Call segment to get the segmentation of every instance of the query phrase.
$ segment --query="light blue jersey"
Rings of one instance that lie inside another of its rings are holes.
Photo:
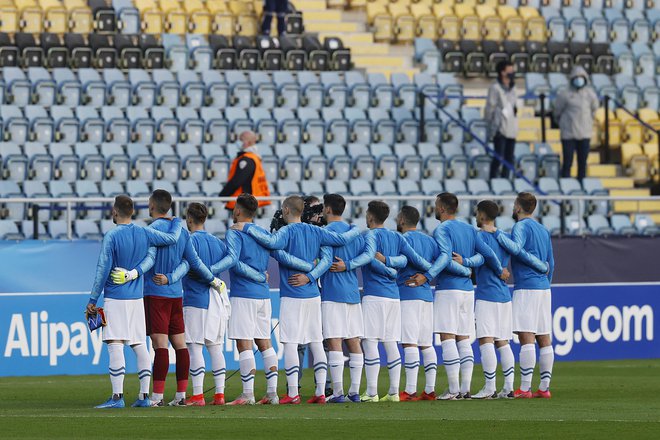
[[[376,240],[376,250],[386,257],[385,269],[390,268],[402,269],[409,264],[420,272],[429,271],[430,263],[416,253],[405,238],[400,233],[381,228],[374,228],[373,232]],[[375,296],[396,299],[400,299],[399,290],[397,283],[397,275],[395,271],[389,273],[385,271],[381,262],[375,259],[369,264],[362,267],[363,282],[363,290],[364,296]]]
[[[208,286],[213,281],[214,276],[201,260],[193,247],[188,230],[182,230],[178,240],[174,245],[158,248],[155,257],[155,262],[152,268],[145,274],[144,291],[144,296],[156,296],[172,298],[181,298],[183,294],[182,284],[180,280],[170,284],[161,286],[155,284],[152,279],[155,274],[173,274],[184,258],[188,263],[190,268],[195,271],[201,282],[205,282]],[[158,218],[149,226],[156,230],[165,230],[169,228],[170,220],[163,218]]]
[[[244,230],[262,245],[272,250],[281,250],[285,252],[276,252],[271,255],[280,263],[280,295],[284,297],[303,298],[311,298],[320,296],[317,279],[328,270],[332,263],[332,251],[328,246],[343,246],[359,236],[359,232],[356,228],[342,234],[338,234],[320,227],[304,223],[293,223],[285,226],[273,234],[265,233],[249,224],[246,225]],[[290,255],[305,263],[310,264],[320,257],[320,262],[305,274],[311,281],[303,286],[293,287],[288,282],[288,278],[292,275],[308,269],[309,265],[303,269],[299,264],[292,264]]]
[[[439,256],[425,276],[430,280],[437,276],[436,285],[436,290],[449,290],[472,291],[473,285],[470,277],[471,273],[468,268],[463,268],[467,271],[462,275],[451,269],[452,257],[452,252],[458,253],[465,259],[464,264],[469,267],[472,259],[477,253],[482,255],[489,267],[500,276],[503,270],[500,262],[491,248],[486,245],[477,235],[477,230],[471,225],[455,220],[445,220],[434,230],[434,237],[440,249]]]
[[[333,248],[332,262],[336,261],[335,257],[342,259],[346,266],[346,270],[342,272],[327,272],[321,276],[321,295],[322,301],[329,301],[342,303],[355,304],[360,303],[361,300],[356,269],[365,265],[372,261],[376,251],[375,246],[375,238],[372,232],[358,237],[347,245]],[[338,221],[327,224],[326,229],[339,234],[347,232],[351,229],[350,225],[342,221]]]
[[[230,296],[253,299],[270,299],[270,293],[265,274],[268,269],[270,251],[259,244],[256,240],[246,233],[232,230],[228,230],[226,235],[226,239],[229,252],[229,256],[235,256],[237,261],[252,269],[259,277],[248,277],[243,271],[239,270],[239,265],[231,265],[229,271],[231,283]],[[251,228],[261,231],[264,235],[268,232],[257,225],[252,224]],[[217,267],[213,267],[212,270],[217,270]]]
[[[168,230],[164,232],[131,224],[122,224],[118,225],[104,236],[99,257],[95,279],[91,292],[90,302],[96,304],[103,290],[106,298],[119,299],[138,299],[143,297],[144,273],[150,269],[153,264],[153,259],[147,258],[147,254],[156,252],[154,246],[161,246],[172,245],[178,240],[182,230],[181,219],[175,218],[168,226]],[[109,277],[111,270],[116,267],[120,267],[129,270],[136,269],[140,276],[136,279],[121,285],[114,284]]]
[[[234,243],[231,247],[223,241],[205,231],[198,231],[191,234],[191,239],[193,247],[206,267],[218,278],[222,272],[234,268],[238,274],[256,282],[265,282],[266,278],[265,273],[260,273],[238,260],[239,247]],[[176,282],[184,276],[183,281],[184,294],[183,305],[207,309],[209,304],[209,285],[203,283],[193,271],[189,271],[189,263],[184,259],[174,273],[167,275],[171,285]],[[233,240],[234,234],[228,234],[229,241]]]
[[[480,300],[503,303],[511,301],[511,293],[505,282],[488,266],[484,265],[476,266],[476,280],[477,286],[475,292],[475,299]],[[498,244],[495,234],[484,231],[479,231],[478,235],[493,251],[504,267],[508,266],[509,256],[505,249]]]
[[[420,300],[428,302],[433,302],[433,293],[429,282],[427,281],[424,285],[412,287],[406,285],[406,281],[414,275],[420,272],[418,268],[409,263],[406,267],[399,271],[397,278],[397,282],[401,301],[410,300]],[[439,248],[435,241],[428,235],[415,230],[404,233],[403,236],[410,245],[421,257],[430,262],[437,260],[439,253]]]
[[[517,222],[512,229],[511,238],[497,230],[496,235],[497,240],[508,253],[512,255],[512,270],[514,278],[514,290],[545,290],[550,288],[552,278],[554,270],[554,259],[550,232],[543,226],[531,218],[526,218]],[[525,260],[525,253],[533,256],[540,260],[548,263],[547,273],[538,271],[528,264]]]

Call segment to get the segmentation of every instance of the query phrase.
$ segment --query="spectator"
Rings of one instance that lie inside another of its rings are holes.
[[[288,0],[265,0],[265,4],[263,12],[262,33],[264,35],[270,35],[271,27],[273,16],[277,15],[277,25],[278,35],[281,36],[285,34],[286,28],[285,20],[288,9]]]
[[[563,152],[562,177],[570,177],[574,154],[577,153],[577,163],[578,167],[577,178],[581,181],[586,175],[586,167],[590,146],[590,142],[593,132],[594,115],[599,105],[599,100],[592,87],[587,87],[589,84],[588,75],[584,68],[576,66],[570,74],[570,86],[560,91],[554,103],[554,118],[558,122],[561,133],[562,146]]]
[[[253,194],[256,198],[270,196],[270,191],[260,156],[257,151],[256,144],[257,137],[255,133],[250,131],[245,131],[238,136],[241,143],[241,149],[234,160],[230,169],[227,183],[220,193],[219,197],[237,197],[243,193]],[[230,210],[234,210],[235,201],[231,201],[227,203],[226,208]],[[267,200],[259,200],[259,207],[269,205],[271,202]]]
[[[500,61],[496,67],[498,77],[496,82],[490,86],[485,109],[485,119],[488,126],[488,140],[492,140],[495,152],[506,161],[513,165],[515,141],[518,132],[514,66],[510,61]],[[492,159],[490,173],[490,178],[502,177],[509,178],[509,169],[497,158]]]

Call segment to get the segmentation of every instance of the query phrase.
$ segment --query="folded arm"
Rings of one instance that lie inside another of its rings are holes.
[[[155,262],[156,252],[157,254],[157,247],[151,246],[148,250],[147,254],[137,267],[135,268],[140,276],[149,271],[153,266]]]
[[[490,246],[487,245],[480,236],[477,235],[475,243],[477,252],[479,252],[483,257],[487,266],[493,270],[498,276],[502,275],[503,269],[500,261]]]
[[[189,263],[184,259],[175,269],[172,273],[166,274],[169,284],[173,284],[177,282],[183,278],[189,271],[190,267]]]
[[[214,279],[213,275],[206,265],[202,262],[194,248],[190,240],[188,240],[184,252],[183,257],[189,264],[191,270],[194,271],[201,281],[206,282],[210,284]]]
[[[258,242],[262,246],[270,250],[276,250],[283,249],[288,242],[289,234],[289,227],[285,226],[273,234],[263,231],[258,228],[250,227],[253,225],[249,223],[244,226],[244,232],[248,234]]]
[[[434,238],[439,248],[439,254],[435,261],[431,266],[424,274],[424,275],[429,281],[433,279],[449,265],[452,260],[452,252],[451,241],[442,227],[437,227],[434,233]]]
[[[146,232],[150,245],[155,246],[166,246],[175,244],[179,238],[182,228],[181,218],[176,217],[171,220],[168,232],[162,232],[150,227],[144,228]]]
[[[112,238],[107,234],[102,241],[102,246],[97,265],[96,275],[94,281],[90,294],[90,298],[89,303],[96,304],[102,292],[104,285],[110,274],[113,265],[112,246]]]
[[[548,273],[548,263],[543,262],[535,256],[524,249],[525,238],[520,229],[514,228],[515,234],[511,238],[505,233],[498,230],[496,233],[496,237],[499,243],[507,252],[515,257],[519,261],[540,273]]]

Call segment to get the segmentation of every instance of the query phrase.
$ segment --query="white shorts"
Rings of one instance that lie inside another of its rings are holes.
[[[215,345],[224,343],[225,334],[227,327],[227,318],[215,319],[210,320],[207,309],[198,308],[189,306],[184,306],[183,311],[185,327],[185,341],[187,344],[192,343],[210,345]]]
[[[237,297],[230,297],[230,301],[232,308],[232,313],[228,325],[228,337],[233,340],[270,339],[272,312],[270,299],[256,299]]]
[[[138,299],[123,300],[106,298],[103,307],[106,316],[107,324],[103,329],[103,341],[123,341],[129,345],[133,345],[146,343],[146,326],[144,306],[144,302],[142,298]]]
[[[513,332],[526,332],[533,333],[537,335],[550,335],[552,331],[551,290],[527,290],[521,289],[513,291],[512,305],[513,327]]]
[[[382,342],[399,342],[401,339],[401,312],[400,301],[396,299],[380,297],[370,295],[364,297],[362,301],[362,308],[364,320],[364,338],[378,340]]]
[[[475,305],[476,329],[476,338],[492,337],[496,340],[508,341],[512,338],[512,304],[510,301],[505,303],[480,300],[476,300]]]
[[[339,338],[343,339],[362,338],[364,334],[364,324],[361,304],[352,304],[327,301],[321,303],[323,339]]]
[[[433,303],[420,300],[406,300],[400,302],[402,323],[401,332],[401,344],[413,344],[422,347],[428,347],[433,345]]]
[[[473,334],[475,330],[474,313],[474,291],[450,290],[439,290],[435,293],[433,314],[434,318],[434,333],[445,333],[462,336],[469,336]]]
[[[303,344],[314,343],[323,341],[321,310],[321,301],[320,297],[308,298],[301,298],[281,297],[280,308],[279,326],[280,332],[280,341],[283,343],[292,343]]]

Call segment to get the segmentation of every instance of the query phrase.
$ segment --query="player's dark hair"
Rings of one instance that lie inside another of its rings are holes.
[[[253,218],[256,214],[258,209],[258,202],[256,198],[252,195],[248,193],[243,193],[239,195],[236,201],[236,205],[240,207],[241,211],[249,218]]]
[[[458,200],[457,196],[452,193],[445,192],[438,195],[437,198],[449,215],[455,215],[458,209]]]
[[[154,203],[155,209],[159,214],[166,214],[170,210],[172,203],[172,198],[171,194],[167,191],[162,189],[157,189],[153,191],[150,200]]]
[[[375,221],[381,224],[385,222],[389,216],[390,212],[390,208],[385,202],[381,201],[372,201],[368,203],[367,213],[371,214]]]
[[[195,202],[188,204],[186,216],[190,218],[195,224],[200,225],[204,224],[206,220],[208,215],[208,211],[207,207],[203,204]]]
[[[523,211],[528,214],[532,214],[536,208],[537,202],[536,197],[532,193],[526,192],[520,192],[518,195],[516,200],[518,204]]]
[[[507,67],[512,66],[513,66],[513,63],[509,60],[500,60],[496,65],[496,71],[498,75],[499,76]]]
[[[282,207],[288,207],[293,215],[297,216],[301,216],[304,209],[305,203],[302,197],[294,195],[286,198],[283,202]]]
[[[129,218],[133,215],[134,209],[134,205],[132,199],[127,195],[119,195],[115,197],[114,204],[114,208],[117,212],[122,218]]]
[[[320,199],[317,196],[311,195],[307,196],[305,196],[303,200],[306,205],[311,206],[311,205],[320,203]]]
[[[419,222],[420,218],[420,214],[418,210],[413,206],[405,205],[401,209],[399,214],[405,225],[409,227],[416,227]]]
[[[490,200],[482,200],[477,205],[477,211],[483,214],[490,221],[494,221],[498,217],[499,213],[499,206],[494,201]]]
[[[333,215],[340,216],[342,215],[344,211],[346,206],[346,202],[343,196],[333,193],[331,194],[325,194],[323,200],[324,206],[329,207]]]

